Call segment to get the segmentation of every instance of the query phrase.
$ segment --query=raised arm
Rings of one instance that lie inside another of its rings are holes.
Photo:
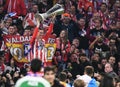
[[[37,25],[35,29],[34,30],[32,37],[31,41],[30,39],[30,44],[33,45],[37,36],[38,32],[39,32],[39,28],[40,24],[39,20],[35,20],[37,21]]]

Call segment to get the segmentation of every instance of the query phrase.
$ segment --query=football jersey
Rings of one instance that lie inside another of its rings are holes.
[[[50,25],[46,34],[44,35],[42,40],[36,39],[37,31],[38,33],[38,28],[35,28],[35,30],[33,34],[33,36],[30,42],[31,44],[31,49],[33,56],[30,57],[35,58],[37,58],[41,60],[43,61],[41,62],[43,62],[45,66],[51,65],[51,62],[54,55],[56,48],[56,46],[55,39],[56,41],[55,37],[56,39],[55,35],[53,35],[51,34],[53,29],[53,24],[50,24]]]
[[[49,82],[43,78],[38,76],[34,77],[36,76],[26,76],[18,80],[16,84],[15,83],[15,87],[51,87]]]

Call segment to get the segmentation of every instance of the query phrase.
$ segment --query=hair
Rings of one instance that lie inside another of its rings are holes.
[[[107,7],[107,4],[103,2],[102,4],[101,2],[101,6],[104,5]]]
[[[84,53],[83,53],[78,56],[82,57],[81,56],[87,57],[88,56]]]
[[[0,8],[4,6],[2,5],[0,5]]]
[[[68,31],[64,29],[60,32],[61,33],[63,31],[65,31],[65,38],[64,36],[65,44],[69,43],[68,42]]]
[[[53,66],[47,66],[46,68],[45,66],[44,73],[45,74],[47,73],[45,72],[53,71],[55,74],[55,70]]]
[[[61,72],[59,75],[59,80],[64,82],[67,78],[67,74],[65,72]]]
[[[36,58],[37,59],[33,59],[31,62],[31,70],[35,73],[40,71],[42,66],[42,61]]]
[[[32,27],[31,26],[27,26],[24,30],[31,30]]]
[[[85,87],[85,82],[82,80],[78,79],[74,81],[74,87]]]
[[[104,76],[101,82],[100,81],[100,86],[98,87],[114,87],[113,80],[113,78],[107,75],[104,75]]]
[[[108,62],[104,65],[109,64],[112,69],[113,69],[113,65]]]
[[[82,17],[77,20],[79,20],[84,19],[82,20],[86,21],[86,18]]]
[[[94,68],[91,66],[86,66],[84,71],[87,75],[92,76],[93,76],[94,72]]]
[[[5,53],[5,51],[0,51],[0,57],[4,57]]]
[[[111,57],[115,58],[116,61],[116,57],[112,55],[110,55],[108,59],[108,61]]]
[[[98,21],[100,22],[100,26],[102,26],[103,22],[101,19],[97,18],[93,21],[99,20]]]

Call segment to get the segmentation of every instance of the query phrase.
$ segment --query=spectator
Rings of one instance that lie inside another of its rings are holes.
[[[3,20],[5,15],[4,9],[3,5],[0,5],[0,20]]]
[[[84,71],[84,75],[83,75],[77,78],[83,80],[85,83],[85,87],[88,87],[89,82],[91,81],[94,73],[94,68],[91,66],[86,66]]]
[[[99,53],[94,53],[91,58],[91,61],[92,65],[94,68],[95,73],[99,72],[100,63],[99,60],[100,62],[100,57]]]
[[[120,59],[117,64],[117,69],[116,67],[117,71],[116,69],[117,74],[119,77],[120,79]]]
[[[14,25],[10,25],[8,29],[8,34],[11,35],[17,35],[17,32]]]
[[[103,2],[100,7],[99,13],[101,18],[103,22],[102,26],[104,27],[102,28],[106,30],[107,29],[106,24],[108,19],[107,18],[108,11],[108,7],[106,3]]]
[[[1,74],[5,71],[6,67],[5,63],[4,62],[4,55],[2,54],[0,54],[0,74]]]
[[[56,37],[57,50],[56,48],[58,54],[58,51],[60,55],[59,56],[61,55],[61,62],[64,66],[64,64],[67,65],[65,64],[68,60],[68,57],[67,57],[70,47],[70,43],[68,39],[68,32],[66,30],[62,30],[60,33],[60,35],[57,39]]]
[[[71,20],[70,14],[66,13],[64,13],[63,15],[62,13],[61,22],[60,21],[58,25],[56,22],[54,29],[54,33],[58,36],[59,36],[59,34],[62,30],[66,29],[64,30],[67,30],[68,34],[68,39],[70,42],[71,43],[74,38],[75,38],[77,34],[75,33],[77,33],[76,29],[77,31],[76,23]]]
[[[60,82],[55,79],[55,75],[54,68],[51,66],[49,66],[45,68],[44,71],[44,77],[51,85],[51,87],[64,87]]]
[[[23,27],[26,28],[28,26],[35,26],[36,25],[35,14],[39,12],[38,9],[38,5],[34,4],[32,7],[31,11],[28,13],[27,14],[24,19],[23,22]]]
[[[109,13],[108,25],[111,24],[111,23],[116,21],[116,16],[117,18],[116,14],[117,15],[115,11],[113,10],[112,9]]]
[[[85,67],[91,65],[91,63],[88,58],[86,54],[82,53],[84,54],[80,54],[79,59],[80,63],[79,64],[80,71],[79,71],[82,76],[84,73]]]
[[[93,28],[90,32],[91,35],[89,35],[95,37],[98,36],[102,36],[103,33],[105,33],[105,31],[102,27],[102,20],[96,19],[94,20],[95,24],[95,28]]]
[[[85,87],[85,82],[82,80],[78,79],[74,81],[74,87]]]
[[[107,62],[107,58],[101,58],[100,61],[99,72],[101,72],[99,73],[104,72],[105,65]]]
[[[76,48],[80,49],[80,42],[79,37],[78,39],[77,37],[73,39],[72,44],[76,46]]]
[[[80,37],[80,49],[84,49],[87,56],[88,56],[89,52],[88,54],[89,41],[88,37],[87,36],[87,27],[85,23],[86,22],[84,18],[80,18],[78,21],[78,29],[79,29],[77,34],[78,34],[79,39]]]
[[[109,52],[109,48],[108,45],[107,45],[103,42],[103,38],[102,37],[98,37],[90,44],[89,49],[91,49],[94,53],[98,53],[102,56],[100,57],[107,57],[107,52]]]
[[[114,56],[110,56],[108,60],[108,61],[113,67],[114,70],[115,68],[116,58]]]
[[[61,72],[59,76],[60,83],[63,85],[65,86],[63,87],[71,87],[70,84],[67,83],[67,74],[65,72]]]
[[[107,75],[113,78],[114,78],[118,79],[118,75],[113,71],[113,67],[110,63],[106,63],[105,65],[105,69],[104,70]]]
[[[114,79],[111,77],[107,75],[106,76],[105,75],[100,83],[100,86],[98,87],[115,87],[114,83]]]
[[[76,75],[80,74],[81,68],[79,65],[80,61],[79,63],[79,57],[76,55],[78,54],[72,53],[70,57],[70,62],[68,62],[68,65],[72,65],[68,67],[71,67],[71,72],[70,72],[72,75],[73,79],[77,78],[76,77]]]
[[[23,35],[26,36],[31,36],[31,28],[32,27],[28,26],[24,29],[24,31]]]
[[[6,64],[5,72],[13,73],[17,71],[20,72],[20,68],[16,66],[15,62],[13,58],[12,59],[11,57],[10,62],[9,64]]]

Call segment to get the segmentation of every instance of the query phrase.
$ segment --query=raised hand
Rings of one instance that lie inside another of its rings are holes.
[[[56,18],[56,13],[54,13],[51,17],[51,22],[54,23]]]

